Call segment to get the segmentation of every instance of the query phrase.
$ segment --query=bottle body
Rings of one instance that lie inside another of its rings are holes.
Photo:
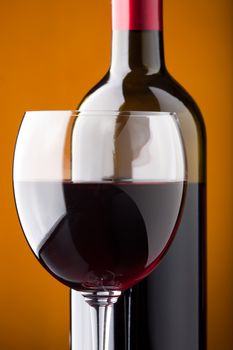
[[[206,211],[206,173],[205,164],[206,148],[205,129],[201,114],[194,101],[186,92],[170,75],[166,70],[163,55],[163,35],[161,29],[162,22],[161,11],[162,2],[158,0],[145,0],[146,4],[155,6],[156,14],[155,18],[150,19],[150,23],[156,23],[153,28],[144,27],[149,21],[127,21],[133,26],[127,30],[115,15],[113,38],[112,61],[110,70],[102,80],[87,95],[77,108],[81,110],[148,111],[176,113],[179,120],[187,153],[188,173],[188,181],[187,194],[182,220],[174,241],[168,252],[159,265],[147,278],[138,285],[125,292],[114,307],[112,323],[112,331],[111,350],[206,350],[206,225],[205,221]],[[81,304],[77,292],[72,292],[72,305]],[[137,6],[142,4],[142,0],[132,1],[135,10],[129,17],[139,13]],[[86,349],[75,341],[72,345],[72,350]],[[119,6],[114,7],[124,0],[113,0],[113,7],[113,11],[119,11]],[[86,338],[90,329],[86,329]],[[77,313],[77,307],[72,307]],[[85,312],[87,318],[88,309]]]

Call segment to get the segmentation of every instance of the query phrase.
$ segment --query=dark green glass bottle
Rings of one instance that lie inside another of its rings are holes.
[[[114,307],[115,328],[114,337],[114,350],[206,350],[206,344],[206,167],[206,140],[204,123],[200,112],[195,102],[190,96],[171,76],[166,69],[164,57],[162,22],[162,0],[113,0],[113,20],[112,59],[110,69],[106,75],[85,97],[77,109],[83,110],[136,111],[148,111],[175,112],[179,119],[187,152],[188,168],[188,183],[187,196],[181,224],[174,241],[169,251],[155,271],[141,283],[125,293]]]

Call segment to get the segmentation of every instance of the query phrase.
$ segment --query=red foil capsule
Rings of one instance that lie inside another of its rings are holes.
[[[162,20],[162,0],[112,0],[113,18],[113,30],[162,30],[163,25]]]

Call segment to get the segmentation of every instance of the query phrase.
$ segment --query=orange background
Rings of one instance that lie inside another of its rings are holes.
[[[68,350],[69,308],[68,290],[48,275],[38,263],[30,251],[25,241],[18,222],[13,201],[11,175],[13,148],[20,121],[25,110],[52,109],[74,109],[83,95],[105,72],[109,64],[111,31],[110,22],[110,0],[19,0],[0,0],[0,82],[1,100],[0,155],[1,159],[0,182],[1,247],[0,330],[0,348],[6,350],[35,349],[46,350]],[[232,102],[233,90],[233,24],[232,19],[233,5],[232,0],[164,0],[165,48],[167,65],[171,73],[181,82],[197,101],[204,115],[208,134],[208,203],[209,207],[208,220],[208,305],[209,331],[209,350],[221,349],[231,350],[233,342],[232,334],[233,320],[233,253],[232,182],[233,106]]]

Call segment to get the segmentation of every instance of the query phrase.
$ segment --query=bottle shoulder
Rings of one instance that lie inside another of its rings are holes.
[[[183,104],[187,110],[189,110],[195,120],[200,126],[203,130],[204,134],[205,132],[205,124],[203,116],[201,111],[198,105],[194,99],[184,87],[171,75],[167,72],[165,78],[166,82],[165,84],[168,91],[173,97],[179,99]]]
[[[129,110],[175,112],[175,113],[186,112],[191,115],[204,126],[204,124],[201,112],[194,100],[180,84],[167,72],[163,72],[160,74],[145,75],[135,72],[129,72],[124,76],[117,76],[117,74],[108,72],[86,95],[78,106],[78,109],[87,110]]]
[[[205,172],[206,136],[204,122],[200,111],[197,105],[193,99],[178,82],[165,71],[160,74],[150,75],[142,75],[134,72],[135,74],[129,73],[123,77],[112,76],[108,73],[86,96],[78,107],[79,110],[130,111],[140,111],[171,112],[177,115],[186,147],[189,166],[189,180],[193,182],[205,180]]]

